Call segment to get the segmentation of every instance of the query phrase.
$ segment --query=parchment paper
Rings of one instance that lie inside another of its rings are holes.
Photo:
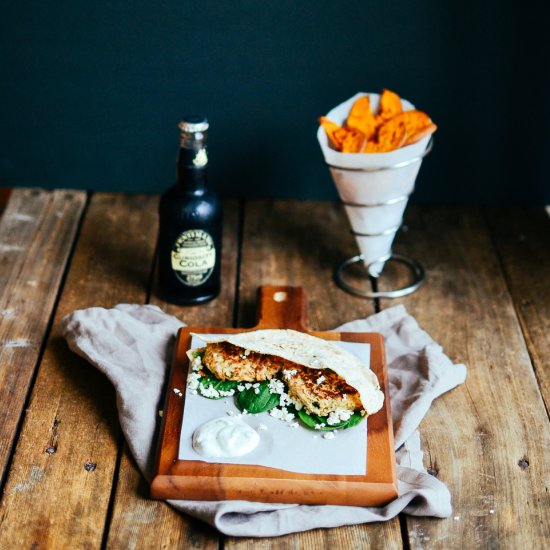
[[[259,432],[260,442],[257,448],[247,455],[235,458],[205,458],[195,452],[191,444],[193,432],[201,425],[218,417],[227,416],[228,411],[236,415],[241,413],[235,404],[234,397],[223,398],[218,400],[205,398],[199,394],[195,395],[186,387],[185,405],[180,439],[179,458],[183,460],[197,460],[215,463],[242,464],[260,465],[294,472],[315,474],[365,475],[367,466],[367,425],[368,419],[357,426],[346,430],[338,430],[334,439],[324,439],[323,435],[329,432],[305,428],[301,423],[294,429],[287,423],[272,417],[267,412],[243,417],[244,421]],[[333,342],[334,343],[359,357],[364,364],[370,368],[370,343]],[[191,342],[191,349],[203,347],[205,343],[194,335]],[[262,423],[267,429],[258,430]]]

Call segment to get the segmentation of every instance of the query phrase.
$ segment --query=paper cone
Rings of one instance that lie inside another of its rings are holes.
[[[319,127],[317,137],[340,197],[343,202],[352,228],[369,274],[376,277],[382,272],[385,261],[391,254],[391,248],[396,233],[402,222],[403,215],[410,195],[414,189],[415,180],[421,165],[421,161],[406,164],[411,160],[422,157],[430,140],[430,135],[414,144],[386,153],[341,153],[331,148],[326,134],[323,128]],[[326,116],[332,121],[341,125],[345,122],[352,105],[358,97],[369,95],[372,111],[377,112],[380,94],[361,92],[329,111]],[[415,109],[409,101],[402,100],[403,110]]]

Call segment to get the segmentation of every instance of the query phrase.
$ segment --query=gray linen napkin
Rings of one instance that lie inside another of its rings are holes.
[[[339,327],[338,331],[381,332],[385,338],[398,465],[398,498],[384,507],[367,507],[270,504],[241,501],[210,502],[174,500],[167,501],[175,508],[210,524],[226,535],[263,537],[280,535],[312,529],[387,520],[402,512],[419,516],[448,517],[451,513],[451,498],[448,489],[442,482],[427,474],[423,467],[418,426],[436,397],[465,381],[466,367],[460,364],[454,366],[442,350],[406,311],[403,306],[396,306],[365,319],[356,320]],[[182,322],[152,305],[122,304],[110,309],[96,307],[73,312],[62,320],[62,329],[70,348],[105,374],[115,386],[120,423],[131,451],[141,471],[147,479],[151,478],[159,416],[158,411],[162,406],[162,390],[170,363],[175,336]]]

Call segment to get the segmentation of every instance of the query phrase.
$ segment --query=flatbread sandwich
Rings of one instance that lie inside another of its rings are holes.
[[[234,395],[241,411],[254,414],[267,411],[273,416],[292,423],[296,416],[305,426],[313,429],[330,430],[347,428],[358,424],[362,418],[376,412],[382,407],[384,397],[375,374],[354,355],[339,347],[336,343],[318,338],[298,331],[272,329],[253,331],[216,337],[204,335],[194,335],[205,342],[207,346],[187,352],[193,369],[188,378],[188,387],[195,393],[215,399]]]

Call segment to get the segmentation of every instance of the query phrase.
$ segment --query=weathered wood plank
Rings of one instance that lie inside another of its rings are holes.
[[[11,200],[0,221],[0,404],[0,483],[4,477],[8,460],[14,441],[42,344],[46,334],[65,268],[86,201],[86,193],[73,191],[46,191],[35,189],[18,189],[13,192]]]
[[[544,209],[527,209],[491,209],[487,213],[493,239],[504,270],[507,283],[511,293],[543,397],[547,408],[550,413],[550,218]]]
[[[410,230],[400,235],[396,250],[417,257],[427,268],[428,278],[423,289],[403,300],[408,310],[456,362],[464,362],[468,367],[467,383],[435,401],[421,427],[421,432],[427,463],[449,487],[453,496],[454,513],[450,519],[407,518],[409,542],[413,548],[544,548],[550,538],[550,525],[548,521],[550,474],[550,429],[545,409],[510,295],[483,216],[479,209],[427,207],[409,209]],[[381,285],[393,283],[389,274]]]
[[[324,330],[353,319],[372,314],[374,310],[373,303],[344,293],[334,283],[332,277],[334,265],[345,258],[358,252],[344,213],[340,206],[329,202],[269,201],[249,201],[246,207],[240,276],[240,301],[239,314],[240,324],[252,325],[254,321],[253,306],[256,296],[256,288],[262,284],[272,284],[304,286],[309,297],[309,324],[311,328]],[[227,538],[224,548],[234,550],[248,548],[325,548],[338,549],[361,548],[402,548],[399,522],[395,520],[385,523],[344,527],[328,530],[319,529],[283,537],[263,539],[241,538]]]
[[[0,548],[82,548],[99,547],[102,540],[120,437],[113,390],[107,380],[94,369],[69,351],[59,332],[58,323],[62,316],[76,309],[92,306],[109,307],[120,302],[141,302],[145,300],[152,261],[156,228],[155,214],[156,200],[150,197],[97,194],[91,200],[58,307],[54,323],[39,370],[6,485],[0,508]]]
[[[223,548],[234,550],[319,550],[323,549],[368,550],[389,549],[396,550],[402,548],[402,543],[399,531],[395,532],[386,530],[383,524],[372,524],[361,526],[354,526],[326,529],[319,529],[273,538],[260,539],[256,538],[228,538]]]
[[[303,286],[308,293],[310,326],[317,330],[330,329],[351,319],[367,316],[374,312],[373,302],[352,296],[339,289],[334,282],[333,273],[335,265],[346,258],[359,253],[355,241],[350,232],[346,215],[339,204],[326,201],[286,201],[282,200],[268,201],[247,201],[244,219],[244,232],[240,279],[239,326],[255,325],[256,288],[262,284]]]
[[[219,532],[200,521],[186,517],[162,501],[157,501],[149,499],[149,485],[142,476],[125,446],[121,462],[115,495],[112,518],[109,528],[106,548],[144,549],[155,548],[192,548],[208,550],[217,550],[219,546]]]
[[[149,487],[136,468],[130,456],[125,452],[122,458],[109,531],[107,546],[111,548],[161,548],[188,547],[217,549],[219,545],[219,534],[201,522],[181,515],[163,502],[149,500]],[[151,302],[159,306],[165,311],[179,318],[188,324],[208,326],[232,326],[237,268],[240,208],[237,201],[226,201],[224,205],[224,222],[222,264],[222,289],[219,297],[205,305],[183,307],[166,303],[156,297],[156,292],[152,294]]]

